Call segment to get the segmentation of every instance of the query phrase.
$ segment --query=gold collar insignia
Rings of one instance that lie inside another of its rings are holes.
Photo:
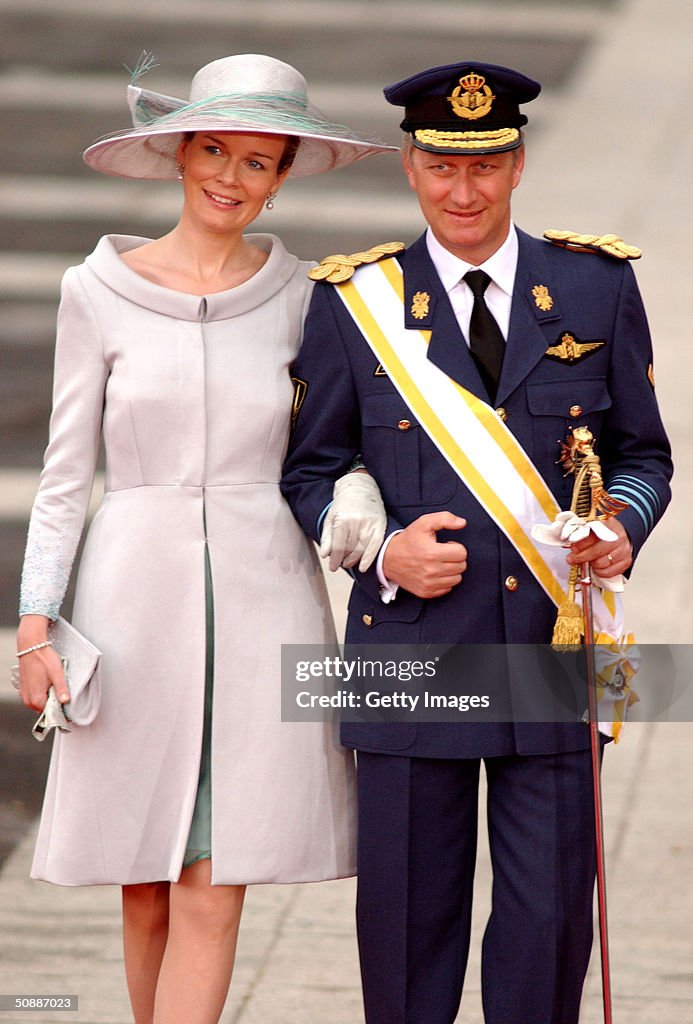
[[[430,300],[430,295],[426,292],[420,291],[414,294],[411,309],[411,313],[415,319],[420,320],[424,319],[428,316]]]
[[[548,348],[545,353],[547,357],[572,364],[582,359],[605,345],[605,340],[598,340],[582,342],[569,332],[564,332],[560,337],[558,343]]]
[[[549,311],[553,308],[554,301],[549,292],[548,287],[542,284],[532,288],[532,294],[534,297],[536,306],[543,311]]]

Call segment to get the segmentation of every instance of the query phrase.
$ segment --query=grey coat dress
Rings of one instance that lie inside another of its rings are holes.
[[[214,689],[211,746],[211,838],[213,882],[217,884],[308,881],[354,874],[354,788],[352,755],[340,748],[331,724],[280,721],[280,648],[282,643],[333,643],[335,635],[318,560],[280,494],[278,484],[293,405],[289,366],[297,351],[310,292],[306,264],[289,255],[275,236],[257,235],[249,239],[270,253],[267,262],[253,278],[234,289],[202,298],[155,285],[129,269],[118,254],[147,240],[123,236],[105,236],[83,265],[66,271],[60,306],[50,443],[31,519],[22,586],[21,611],[57,616],[84,523],[101,437],[106,451],[105,494],[88,530],[78,575],[73,624],[101,649],[102,707],[94,724],[56,737],[32,872],[33,877],[67,885],[144,882],[179,878],[195,802],[203,733],[205,674],[205,545],[211,569],[214,616]]]

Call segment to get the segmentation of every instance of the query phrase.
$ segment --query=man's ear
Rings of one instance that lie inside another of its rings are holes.
[[[409,183],[410,188],[416,191],[413,166],[412,164],[413,150],[411,148],[402,151],[402,164]]]
[[[525,147],[523,143],[520,147],[514,151],[513,156],[514,156],[513,181],[512,187],[515,188],[519,185],[525,165]]]

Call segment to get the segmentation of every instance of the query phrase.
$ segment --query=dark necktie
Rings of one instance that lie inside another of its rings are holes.
[[[470,323],[470,349],[492,401],[495,400],[496,392],[505,350],[505,342],[498,324],[488,308],[484,296],[485,291],[491,281],[490,276],[481,270],[473,270],[464,275],[464,280],[472,290],[474,300]]]

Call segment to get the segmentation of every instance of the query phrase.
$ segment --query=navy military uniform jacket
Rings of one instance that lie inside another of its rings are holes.
[[[447,510],[468,520],[465,530],[438,533],[438,541],[460,540],[468,549],[468,567],[461,584],[441,598],[423,600],[401,589],[390,605],[381,602],[375,569],[355,574],[346,637],[352,643],[491,644],[549,644],[557,611],[515,550],[435,447],[386,375],[332,285],[317,284],[294,371],[301,396],[281,488],[305,531],[317,540],[321,514],[331,499],[334,480],[345,473],[358,452],[380,487],[389,517],[387,534],[427,513]],[[644,309],[630,264],[604,255],[570,251],[518,231],[519,251],[507,344],[495,406],[548,484],[562,509],[570,506],[573,482],[556,462],[570,426],[587,425],[595,436],[608,492],[630,503],[620,517],[637,553],[669,502],[670,450],[654,396],[651,343]],[[520,753],[549,753],[587,748],[590,739],[584,724],[343,723],[342,742],[360,749],[428,757],[473,757]],[[466,389],[490,401],[422,237],[397,257],[404,271],[405,296],[403,314],[407,328],[431,330],[428,357]],[[573,361],[546,355],[568,333],[578,342],[603,342]],[[425,320],[411,314],[413,295],[425,291],[431,298]],[[530,668],[513,685],[531,689],[533,681]]]

